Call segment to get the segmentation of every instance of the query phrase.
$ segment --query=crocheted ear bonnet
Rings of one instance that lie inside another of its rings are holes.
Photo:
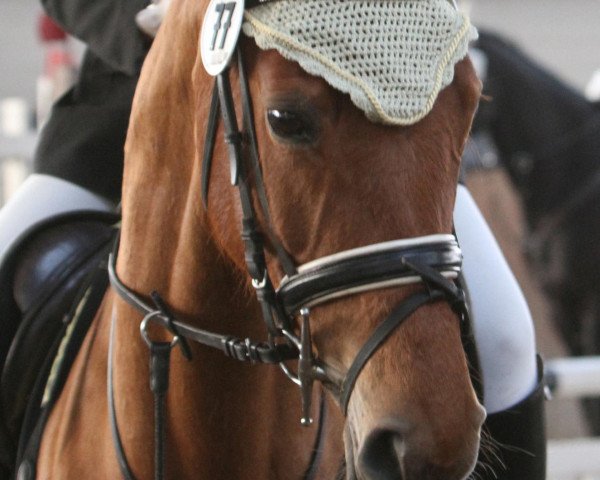
[[[297,62],[309,73],[323,78],[334,88],[350,95],[353,103],[373,121],[395,125],[408,125],[416,123],[430,112],[440,91],[452,82],[455,64],[466,56],[469,40],[476,38],[476,32],[465,15],[460,12],[447,0],[281,0],[264,4],[246,11],[243,29],[245,34],[253,38],[261,49],[275,49],[286,58]]]

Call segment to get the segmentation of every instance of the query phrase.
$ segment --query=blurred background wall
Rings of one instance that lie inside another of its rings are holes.
[[[600,0],[469,0],[462,3],[469,9],[475,25],[491,29],[514,40],[530,54],[563,79],[582,91],[595,70],[600,68]]]
[[[544,64],[579,89],[583,89],[595,69],[600,68],[600,0],[462,0],[463,8],[470,9],[474,23],[506,34],[515,40]],[[37,15],[41,8],[38,0],[0,0],[0,98],[11,96],[22,96],[32,105],[35,98],[35,79],[43,67],[43,54],[37,36],[36,27]]]
[[[0,98],[15,96],[23,97],[33,106],[35,95],[36,79],[43,67],[43,53],[40,43],[37,39],[37,33],[36,29],[38,13],[41,9],[39,1],[34,0],[0,0]]]

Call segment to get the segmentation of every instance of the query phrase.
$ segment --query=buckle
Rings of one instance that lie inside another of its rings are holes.
[[[140,332],[142,337],[149,348],[152,348],[155,344],[159,343],[152,340],[149,335],[148,330],[149,324],[152,322],[156,323],[164,328],[168,330],[164,325],[168,324],[168,319],[164,316],[162,312],[157,310],[146,315],[142,321],[140,325]],[[174,348],[180,341],[180,337],[178,335],[174,335],[170,343],[170,349]]]

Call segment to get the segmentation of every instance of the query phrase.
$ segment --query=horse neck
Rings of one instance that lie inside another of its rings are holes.
[[[199,13],[194,2],[185,2],[172,13],[178,19],[166,23],[162,33],[173,40],[160,42],[153,47],[144,66],[133,107],[127,139],[124,176],[122,233],[118,259],[118,271],[130,288],[146,296],[155,289],[179,316],[199,323],[202,328],[215,329],[234,323],[254,334],[260,325],[256,310],[250,307],[250,294],[241,271],[235,268],[213,238],[201,199],[201,163],[200,156],[210,100],[210,83],[203,77],[195,83],[191,80],[200,77],[195,70],[197,47],[189,38],[197,38]],[[234,216],[232,212],[223,212],[223,216]]]
[[[573,193],[595,169],[595,161],[584,148],[587,137],[581,133],[589,130],[590,122],[600,125],[600,115],[594,115],[594,110],[580,95],[523,54],[518,49],[494,36],[483,33],[479,47],[486,53],[489,62],[488,71],[489,84],[483,90],[492,96],[492,114],[488,126],[500,153],[500,157],[522,195],[529,222],[535,225],[541,217],[553,211]],[[481,110],[488,108],[484,103]]]
[[[167,457],[173,478],[300,478],[310,461],[318,428],[304,429],[299,426],[300,401],[298,389],[274,366],[250,366],[224,357],[222,352],[199,346],[193,346],[193,360],[188,362],[177,348],[172,352],[170,389],[168,400],[168,444],[171,453]],[[117,270],[128,287],[142,294],[157,290],[179,318],[199,328],[240,338],[266,339],[266,331],[254,293],[248,288],[246,272],[239,271],[220,249],[212,236],[199,199],[199,171],[192,165],[188,181],[174,188],[175,182],[156,183],[145,195],[144,182],[126,181],[126,191],[138,192],[139,199],[129,198],[124,202],[123,229]],[[144,445],[152,435],[153,415],[152,400],[148,387],[148,349],[140,338],[139,328],[141,316],[119,300],[116,305],[117,325],[115,331],[115,396],[123,431],[131,432],[130,445]],[[321,465],[331,478],[342,457],[341,438],[342,419],[330,412],[326,427],[329,441],[324,449],[330,459]],[[150,478],[152,474],[151,458],[145,448],[131,452],[131,459],[144,473],[140,478]],[[319,399],[316,395],[314,417],[318,418]],[[159,179],[168,172],[162,172],[152,178]],[[130,398],[139,398],[133,406]]]
[[[141,101],[135,106],[128,141],[124,183],[122,237],[118,257],[117,272],[127,286],[142,295],[157,291],[179,319],[202,329],[239,338],[266,339],[266,331],[254,293],[248,287],[247,273],[237,268],[213,237],[201,200],[201,163],[196,138],[202,139],[206,120],[196,117],[208,112],[208,104],[197,104],[197,95],[209,98],[207,88],[197,94],[180,87],[175,92],[160,90],[164,105],[180,106],[169,112],[151,102],[147,108]],[[299,425],[299,392],[274,366],[249,366],[224,357],[220,351],[192,345],[193,360],[188,362],[177,348],[172,352],[168,404],[167,466],[174,478],[273,478],[300,477],[309,463],[316,429],[302,429]],[[149,387],[148,349],[139,334],[141,315],[117,299],[114,359],[114,384],[117,412],[122,431],[129,432],[124,444],[131,461],[142,473],[140,478],[152,478],[152,456],[148,454],[148,439],[152,438],[153,402]],[[226,149],[217,147],[213,177],[226,174],[226,158],[218,158]],[[237,221],[233,206],[229,212],[222,211],[222,217]],[[168,332],[154,332],[155,338],[169,340]]]

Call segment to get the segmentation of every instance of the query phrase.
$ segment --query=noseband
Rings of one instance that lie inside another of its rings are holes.
[[[259,160],[251,98],[241,52],[236,41],[234,45],[239,77],[243,115],[241,132],[238,125],[227,64],[216,75],[205,142],[202,174],[202,194],[204,205],[208,208],[209,181],[219,115],[222,119],[229,153],[231,183],[238,189],[243,214],[241,235],[244,244],[246,265],[260,306],[267,331],[267,340],[260,342],[228,336],[202,330],[176,319],[156,292],[151,294],[154,305],[148,303],[119,279],[115,269],[117,245],[109,260],[109,276],[111,284],[120,297],[144,314],[140,332],[151,350],[152,375],[156,377],[153,366],[168,373],[168,354],[155,352],[157,343],[150,339],[147,330],[150,323],[158,324],[173,333],[173,341],[163,346],[165,352],[178,344],[187,358],[192,358],[188,340],[218,349],[231,358],[252,363],[279,364],[286,375],[301,388],[302,408],[301,424],[312,424],[312,386],[318,380],[334,394],[345,414],[355,384],[363,368],[372,356],[410,315],[423,305],[445,300],[463,319],[467,314],[463,290],[454,283],[461,269],[462,255],[454,235],[441,234],[375,244],[334,254],[297,266],[275,233],[270,218],[267,197]],[[315,357],[310,332],[310,309],[329,301],[368,291],[421,283],[425,287],[406,298],[375,330],[356,356],[348,371],[343,376]],[[273,249],[279,262],[286,275],[276,290],[267,268],[265,244]],[[109,371],[109,400],[113,422],[113,434],[116,427],[112,395],[111,364]],[[264,221],[260,225],[252,195],[254,191]],[[121,462],[125,461],[117,430],[115,439]],[[274,0],[254,0],[245,2],[247,8]],[[296,359],[298,363],[295,373],[287,364]],[[160,478],[162,467],[157,459],[156,478]],[[209,8],[225,4],[214,0]],[[127,479],[128,466],[121,468]],[[166,383],[155,377],[154,384]],[[296,318],[300,320],[300,329],[296,328]]]

